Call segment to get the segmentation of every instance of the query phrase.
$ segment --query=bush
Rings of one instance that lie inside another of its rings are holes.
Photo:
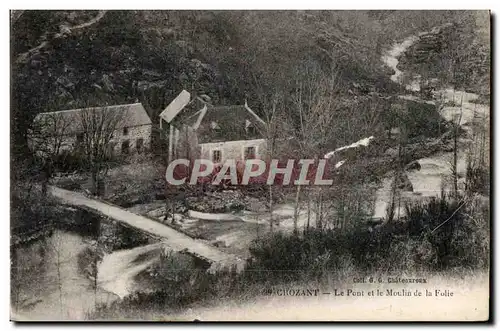
[[[454,268],[482,268],[488,266],[489,247],[488,228],[489,207],[464,200],[455,200],[443,194],[441,198],[433,198],[426,202],[406,206],[407,222],[391,222],[370,231],[367,226],[355,226],[350,228],[325,230],[311,229],[297,235],[278,233],[254,241],[250,249],[252,260],[248,267],[252,273],[284,282],[294,280],[315,278],[342,272],[341,268],[346,265],[360,272],[381,272],[419,270],[444,270]]]
[[[489,246],[488,234],[489,230],[489,207],[480,204],[473,198],[467,198],[461,197],[454,199],[442,193],[441,197],[430,199],[427,203],[409,205],[405,207],[408,219],[408,232],[411,238],[428,241],[431,245],[436,254],[435,267],[439,269],[458,268],[480,268],[488,266]],[[433,263],[429,267],[434,267]]]
[[[33,233],[48,226],[60,217],[60,211],[57,202],[53,197],[43,192],[41,187],[29,182],[18,182],[12,186],[11,195],[11,235],[22,235],[26,233]]]
[[[478,193],[488,195],[490,190],[490,174],[488,169],[484,166],[472,166],[471,164],[467,164],[466,175],[466,182],[467,188],[466,186],[467,191],[474,193]]]

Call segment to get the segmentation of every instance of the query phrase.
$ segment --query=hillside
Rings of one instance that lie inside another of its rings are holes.
[[[450,25],[436,33],[430,33],[420,36],[418,41],[408,49],[400,61],[400,67],[404,70],[421,75],[423,79],[437,78],[443,86],[453,86],[489,97],[490,91],[490,80],[491,52],[489,36],[489,20],[486,12],[478,11],[464,14],[456,20],[450,21]]]
[[[335,70],[337,77],[336,92],[340,101],[355,104],[370,92],[389,93],[395,88],[388,79],[390,73],[380,60],[381,55],[396,39],[419,30],[428,28],[454,17],[452,12],[445,15],[436,13],[384,11],[349,12],[329,11],[90,11],[16,11],[11,13],[12,114],[13,150],[24,154],[26,130],[38,112],[71,108],[80,105],[98,105],[139,101],[143,103],[155,122],[158,113],[184,88],[197,95],[207,94],[214,104],[241,104],[245,99],[260,112],[269,94],[279,93],[287,98],[309,70],[324,71]]]

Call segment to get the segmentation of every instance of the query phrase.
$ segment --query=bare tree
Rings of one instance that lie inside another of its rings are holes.
[[[298,118],[298,125],[296,138],[299,148],[301,157],[314,157],[315,161],[319,159],[320,155],[332,141],[332,126],[334,126],[335,114],[335,110],[338,106],[336,92],[338,85],[338,72],[333,68],[329,74],[326,74],[318,68],[306,68],[302,69],[303,75],[297,81],[295,92],[292,97],[292,103],[294,111]],[[317,208],[319,213],[316,216],[317,227],[322,228],[322,188],[317,188]],[[295,198],[294,221],[294,231],[297,232],[300,199],[301,185],[298,185]],[[312,199],[312,192],[309,192],[308,197]]]
[[[283,142],[286,142],[291,130],[284,111],[284,98],[282,94],[278,92],[275,92],[268,96],[264,96],[264,93],[260,93],[259,98],[262,105],[263,120],[265,121],[263,135],[267,142],[266,152],[268,160],[271,160],[275,157],[286,153],[285,149],[289,147]],[[273,230],[274,219],[273,212],[273,202],[275,198],[276,189],[272,185],[268,185],[269,197],[270,229]]]
[[[58,112],[56,112],[39,114],[35,119],[30,135],[31,147],[36,158],[42,169],[43,174],[42,189],[43,194],[47,194],[47,186],[55,170],[55,163],[63,148],[70,131],[71,121],[70,117]]]
[[[278,136],[277,124],[278,120],[277,115],[277,108],[279,97],[275,95],[270,106],[264,106],[265,124],[265,135],[267,142],[267,152],[270,160],[275,154],[276,148],[276,144]],[[269,184],[269,207],[270,227],[271,233],[273,230],[274,219],[273,216],[273,186]]]
[[[460,105],[460,111],[459,115],[457,119],[453,124],[453,159],[451,167],[451,171],[453,183],[453,194],[455,199],[458,199],[458,140],[460,133],[461,124],[463,109],[463,93],[462,95]]]
[[[120,127],[124,120],[124,110],[120,107],[111,109],[104,107],[99,108],[89,108],[83,109],[80,113],[80,121],[82,134],[81,141],[79,144],[85,160],[86,166],[91,175],[94,195],[100,195],[99,186],[102,180],[108,173],[110,160],[109,147],[111,141],[116,130]]]

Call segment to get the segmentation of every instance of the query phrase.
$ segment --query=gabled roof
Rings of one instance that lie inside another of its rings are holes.
[[[195,128],[198,135],[198,139],[200,143],[223,141],[258,139],[263,137],[263,131],[265,122],[259,117],[246,105],[218,106],[207,106],[204,110],[200,111],[196,121],[199,125]]]
[[[181,125],[186,125],[196,130],[199,143],[223,141],[257,139],[262,137],[265,122],[256,114],[252,111],[245,101],[245,105],[219,106],[214,106],[208,102],[199,97],[195,97],[191,99],[190,95],[187,91],[183,90],[166,108],[160,115],[162,119],[176,126]]]
[[[90,110],[105,114],[109,112],[112,117],[121,118],[117,125],[117,129],[125,127],[129,127],[145,125],[151,125],[152,123],[145,109],[141,103],[135,103],[133,104],[115,105],[109,106],[84,108],[41,113],[37,114],[34,120],[35,123],[42,123],[48,119],[56,117],[62,121],[60,122],[68,123],[68,127],[65,133],[69,134],[72,133],[81,132],[81,113],[85,110]]]

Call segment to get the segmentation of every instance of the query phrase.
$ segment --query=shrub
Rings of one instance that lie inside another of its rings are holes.
[[[429,242],[436,254],[436,268],[441,269],[470,267],[474,268],[487,266],[488,262],[489,246],[488,232],[489,206],[481,206],[472,198],[465,198],[453,199],[443,193],[440,198],[432,198],[426,203],[409,205],[405,206],[408,220],[408,233],[411,238]],[[434,263],[429,262],[429,267],[434,267]],[[480,214],[476,211],[481,208]]]
[[[488,266],[489,246],[488,229],[489,208],[484,204],[474,203],[469,200],[455,200],[444,194],[439,198],[433,198],[426,202],[406,205],[406,222],[391,222],[370,231],[366,226],[360,225],[342,229],[311,229],[297,235],[278,233],[254,241],[251,246],[252,262],[248,267],[252,271],[268,278],[274,278],[278,281],[285,281],[316,278],[329,274],[342,272],[341,268],[346,265],[360,272],[378,271],[439,270],[454,268],[480,268]]]
[[[466,172],[466,190],[473,193],[489,194],[490,188],[490,174],[488,169],[484,166],[474,166],[469,163],[468,162]]]

